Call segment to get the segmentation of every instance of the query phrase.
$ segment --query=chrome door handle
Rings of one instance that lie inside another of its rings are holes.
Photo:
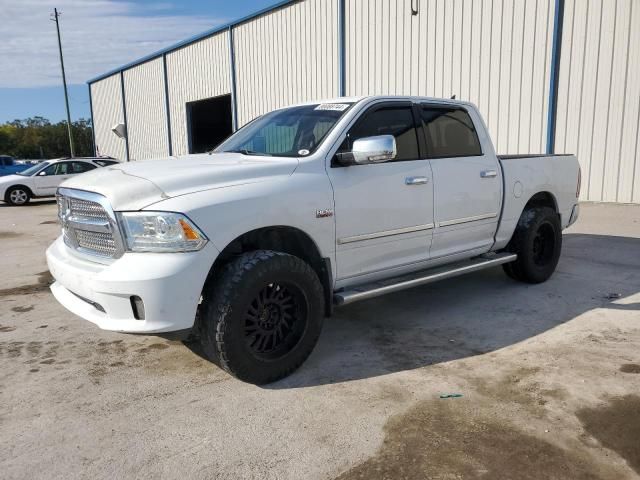
[[[405,185],[419,185],[426,184],[428,181],[428,177],[421,176],[417,176],[415,177],[406,177],[405,180]]]
[[[495,170],[484,170],[486,171],[481,171],[480,174],[481,178],[492,178],[497,176],[497,171]]]

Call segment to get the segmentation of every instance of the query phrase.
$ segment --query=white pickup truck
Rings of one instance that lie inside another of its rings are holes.
[[[50,290],[67,309],[109,331],[148,333],[195,329],[209,358],[240,379],[255,383],[268,383],[288,375],[305,361],[317,342],[324,317],[339,305],[501,264],[511,278],[531,283],[543,282],[553,274],[561,252],[562,230],[577,220],[581,170],[574,155],[497,156],[482,119],[474,105],[460,101],[413,97],[372,96],[308,103],[272,111],[246,125],[210,153],[99,168],[63,183],[57,194],[62,234],[47,251],[48,266],[56,280]]]

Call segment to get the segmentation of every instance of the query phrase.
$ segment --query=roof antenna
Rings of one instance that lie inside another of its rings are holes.
[[[456,95],[455,94],[451,96],[450,99],[456,99]]]

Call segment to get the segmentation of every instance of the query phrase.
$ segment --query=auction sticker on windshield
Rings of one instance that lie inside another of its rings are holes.
[[[342,111],[346,110],[349,106],[348,104],[320,104],[313,110],[325,110],[338,111]]]

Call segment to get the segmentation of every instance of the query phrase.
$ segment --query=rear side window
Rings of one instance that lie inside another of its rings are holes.
[[[382,135],[393,135],[396,141],[397,151],[396,161],[405,160],[414,160],[419,159],[419,154],[417,136],[411,107],[407,106],[391,106],[377,109],[364,115],[351,129],[345,142],[340,150],[343,151],[350,151],[353,141],[361,138]]]
[[[87,162],[73,162],[72,165],[72,173],[76,174],[78,173],[82,173],[97,168],[96,166],[91,164]]]
[[[458,108],[434,107],[421,107],[422,121],[427,143],[427,154],[429,158],[448,157],[477,156],[482,154],[480,143],[472,121],[468,114],[465,110]]]

